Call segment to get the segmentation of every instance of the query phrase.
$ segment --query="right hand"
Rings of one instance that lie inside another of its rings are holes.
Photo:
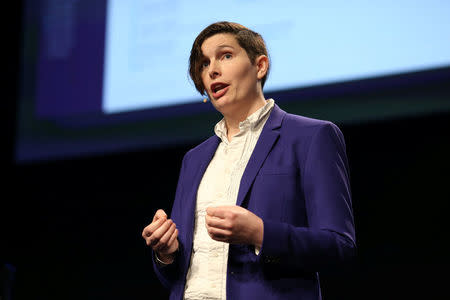
[[[175,223],[171,219],[167,219],[167,214],[160,208],[154,215],[152,223],[145,227],[142,233],[142,236],[145,240],[147,245],[152,247],[152,248],[157,254],[159,259],[166,263],[172,263],[174,259],[173,253],[177,250],[179,246],[177,238],[178,236],[178,230]]]

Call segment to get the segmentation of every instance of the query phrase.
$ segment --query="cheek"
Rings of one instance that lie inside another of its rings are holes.
[[[238,74],[237,78],[239,78],[238,83],[238,84],[241,88],[246,90],[250,89],[255,82],[255,74],[250,69],[247,69],[243,70]]]
[[[206,92],[207,90],[207,88],[206,88],[208,85],[208,83],[204,76],[201,76],[201,83],[203,84],[203,88],[204,88]]]

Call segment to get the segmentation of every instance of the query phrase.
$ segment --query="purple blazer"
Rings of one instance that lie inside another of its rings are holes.
[[[344,138],[337,126],[329,122],[288,114],[275,105],[265,125],[242,177],[237,200],[237,204],[251,211],[263,219],[264,227],[263,243],[259,255],[255,255],[253,245],[230,244],[227,272],[227,299],[321,299],[318,272],[345,262],[356,254],[355,236],[348,168]],[[191,255],[197,190],[204,173],[221,140],[215,135],[186,153],[183,160],[171,216],[178,228],[180,248],[174,263],[168,266],[160,266],[154,262],[154,269],[162,284],[170,289],[170,299],[182,300]]]

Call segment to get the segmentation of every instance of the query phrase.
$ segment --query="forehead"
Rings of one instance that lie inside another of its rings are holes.
[[[208,54],[213,53],[219,49],[224,48],[222,47],[228,46],[232,47],[236,49],[242,49],[233,34],[225,33],[219,33],[207,38],[202,44],[201,47],[202,54],[208,56]]]

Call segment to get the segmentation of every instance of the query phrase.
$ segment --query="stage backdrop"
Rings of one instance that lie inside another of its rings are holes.
[[[292,112],[305,113],[304,105],[325,98],[337,98],[340,106],[348,106],[351,93],[395,88],[399,86],[428,83],[448,77],[450,62],[450,43],[446,37],[450,36],[450,4],[439,1],[363,1],[343,3],[324,1],[309,3],[302,1],[230,1],[223,3],[196,1],[163,1],[147,0],[133,1],[109,0],[26,0],[24,10],[21,97],[19,108],[16,162],[27,162],[162,146],[200,140],[212,134],[212,127],[220,118],[209,103],[203,104],[203,97],[197,93],[188,77],[187,66],[192,41],[205,26],[215,21],[228,20],[243,24],[262,34],[268,46],[272,66],[265,89],[266,95],[291,108]],[[441,99],[427,99],[416,103],[413,113],[450,109],[449,104]],[[374,109],[366,103],[353,103],[359,109],[358,119],[384,117],[379,115],[380,105],[376,114],[363,113]],[[395,101],[381,104],[395,107],[390,114],[411,113],[411,108],[396,105]],[[335,120],[356,121],[343,114],[334,116]],[[331,109],[322,104],[320,109]]]

